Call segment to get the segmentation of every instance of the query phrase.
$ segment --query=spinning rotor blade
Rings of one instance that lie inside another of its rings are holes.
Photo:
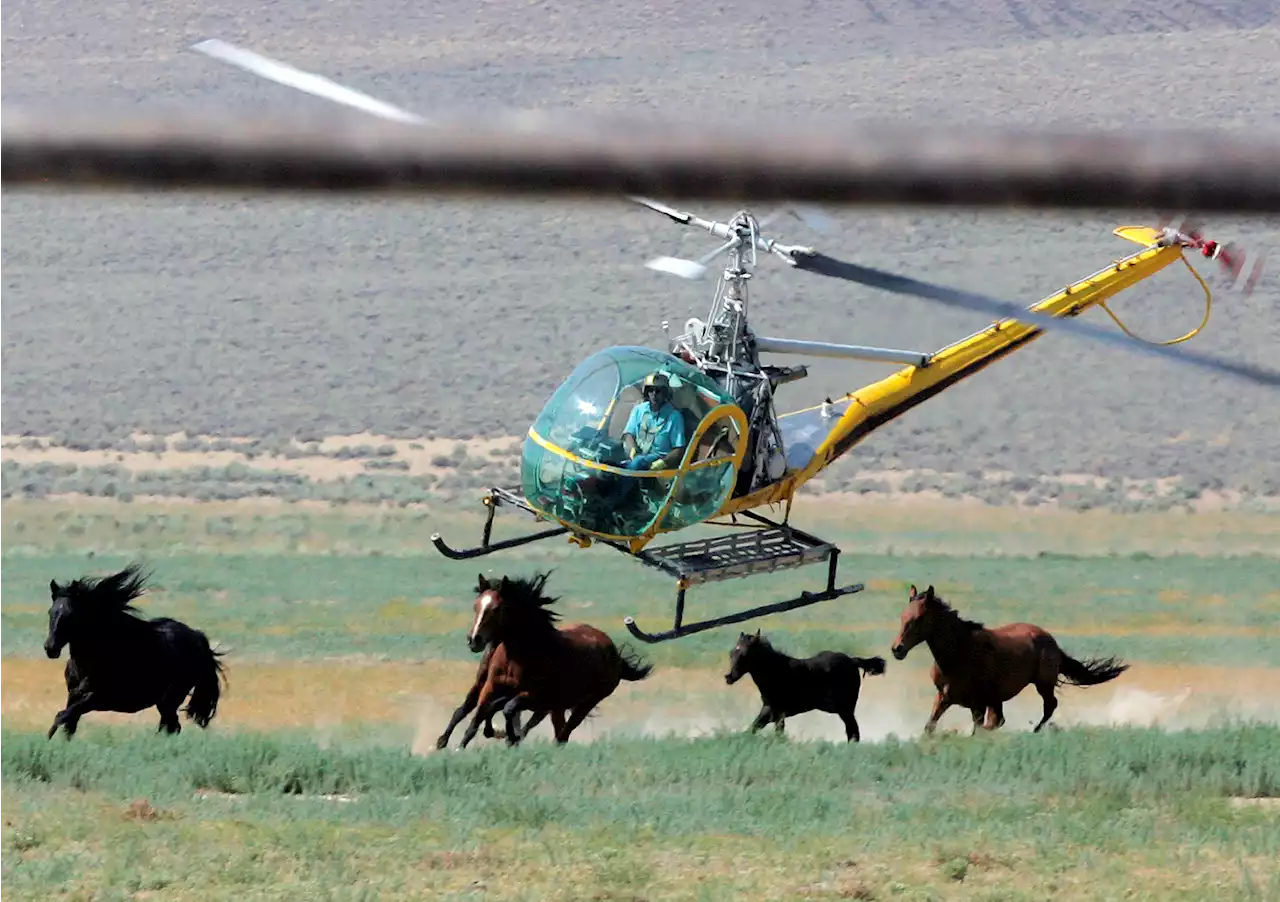
[[[725,244],[695,261],[664,256],[655,258],[645,263],[648,268],[690,279],[701,278],[706,272],[706,264],[719,254],[743,243],[745,239],[729,224],[705,219],[648,198],[628,195],[629,200],[653,210],[679,223],[704,229],[716,236],[727,240]],[[795,246],[782,245],[773,240],[762,237],[763,224],[789,210],[784,209],[760,222],[754,236],[754,242],[756,250],[777,255],[792,263],[790,254],[808,249]]]
[[[808,227],[819,233],[825,233],[831,231],[835,224],[835,220],[818,207],[810,205],[793,205],[786,211]]]
[[[675,275],[685,279],[694,280],[698,279],[705,275],[707,271],[706,264],[720,254],[739,244],[737,237],[694,261],[666,256],[660,256],[649,261],[645,264],[647,268]]]
[[[662,214],[681,224],[690,224],[696,219],[692,214],[678,210],[660,202],[647,198],[636,196],[629,196],[628,199]]]
[[[666,256],[660,256],[646,262],[645,266],[653,270],[670,274],[689,280],[696,280],[702,278],[706,272],[706,265],[700,262]]]
[[[277,83],[394,121],[416,124],[427,124],[428,120],[350,88],[341,85],[325,77],[311,73],[217,39],[209,39],[193,45],[192,49]]]
[[[979,294],[946,287],[835,259],[820,253],[796,251],[791,255],[798,269],[870,286],[894,293],[920,297],[963,309],[973,310],[1038,326],[1042,329],[1056,329],[1131,350],[1156,355],[1265,385],[1280,386],[1280,372],[1166,346],[1143,343],[1087,322],[1035,313],[1020,305]]]
[[[1203,221],[1178,214],[1167,214],[1160,217],[1156,227],[1163,230],[1169,243],[1176,241],[1185,247],[1199,251],[1202,256],[1219,264],[1231,284],[1231,288],[1246,296],[1252,293],[1261,277],[1267,256],[1264,251],[1251,251],[1235,242],[1223,244],[1205,238],[1202,231]]]

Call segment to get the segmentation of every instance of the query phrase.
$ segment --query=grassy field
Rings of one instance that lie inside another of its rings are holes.
[[[843,542],[846,576],[867,583],[864,593],[758,623],[780,646],[798,655],[827,647],[887,657],[908,582],[931,583],[966,614],[991,623],[1023,618],[1047,626],[1074,655],[1119,654],[1134,668],[1106,687],[1063,690],[1054,732],[1029,734],[1040,709],[1032,692],[1012,703],[1002,733],[969,738],[968,717],[951,713],[934,739],[919,738],[930,704],[927,655],[889,663],[886,676],[866,679],[858,713],[865,742],[849,748],[835,719],[815,713],[788,721],[787,738],[740,735],[758,705],[753,687],[723,685],[733,628],[640,650],[658,666],[650,680],[623,686],[563,749],[552,747],[545,726],[520,750],[482,739],[465,752],[436,753],[433,742],[471,680],[475,660],[463,643],[476,571],[526,573],[550,560],[565,620],[595,622],[621,641],[626,613],[655,629],[671,615],[667,583],[607,550],[515,554],[470,566],[449,564],[425,548],[436,528],[463,542],[479,525],[474,515],[451,508],[78,501],[6,501],[3,513],[3,719],[4,887],[15,898],[82,898],[907,899],[1280,899],[1280,875],[1271,853],[1280,841],[1280,649],[1277,517],[1025,512],[944,501],[893,505],[866,500],[836,508],[802,507],[803,521]],[[197,624],[228,652],[229,690],[208,733],[189,725],[174,741],[152,736],[156,715],[89,714],[74,742],[46,742],[43,732],[62,703],[61,664],[42,657],[48,579],[103,572],[135,558],[156,572],[144,610]],[[817,573],[695,592],[699,615],[777,597]]]
[[[260,736],[184,735],[171,742],[99,729],[73,745],[7,731],[3,738],[6,892],[14,898],[166,898],[839,899],[1275,899],[1280,893],[1274,850],[1280,843],[1280,816],[1255,801],[1280,792],[1280,733],[1270,727],[1170,735],[1154,730],[1079,730],[1044,736],[1001,736],[974,742],[946,738],[927,745],[804,745],[737,736],[698,740],[634,740],[556,749],[541,744],[514,753],[496,748],[455,756],[412,757],[403,749],[324,749],[307,740]]]

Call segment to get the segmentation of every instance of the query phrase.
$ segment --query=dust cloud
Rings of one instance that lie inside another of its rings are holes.
[[[1213,679],[1189,680],[1167,683],[1161,678],[1179,671],[1175,668],[1160,668],[1124,686],[1125,675],[1113,684],[1088,688],[1066,687],[1058,690],[1059,706],[1050,724],[1055,728],[1140,726],[1175,730],[1204,728],[1234,722],[1280,723],[1280,671],[1268,670],[1253,674],[1222,669]],[[622,687],[574,732],[570,742],[590,743],[606,739],[647,738],[703,738],[745,731],[759,709],[758,694],[748,680],[729,688],[716,677],[686,673],[674,675],[653,687]],[[891,738],[910,740],[921,737],[933,703],[932,685],[915,680],[890,682],[874,676],[865,679],[857,713],[862,742],[879,743]],[[458,701],[419,697],[414,714],[416,729],[412,747],[415,754],[435,753],[435,741],[445,728]],[[787,719],[785,733],[791,742],[845,742],[843,723],[835,715],[813,712]],[[1005,705],[1006,722],[1001,732],[1031,731],[1042,715],[1041,699],[1032,687]],[[938,732],[971,733],[973,723],[967,711],[952,708],[941,719]],[[552,742],[552,729],[547,719],[531,733],[528,742]],[[449,748],[456,748],[470,720],[470,714],[454,731]],[[478,735],[472,746],[494,742]],[[679,692],[671,687],[683,684],[687,688]],[[503,729],[500,716],[494,728]]]

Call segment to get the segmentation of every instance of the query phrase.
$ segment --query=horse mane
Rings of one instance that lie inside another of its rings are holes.
[[[985,628],[983,623],[965,618],[949,604],[935,594],[929,604],[938,613],[954,624],[971,631],[981,630]]]
[[[504,606],[511,606],[509,610],[518,611],[523,615],[537,620],[552,628],[561,615],[548,607],[559,600],[559,596],[547,596],[543,591],[551,572],[536,573],[533,577],[505,578],[505,586],[502,591],[502,599]]]
[[[149,574],[143,573],[139,564],[130,564],[120,571],[107,576],[95,578],[84,577],[74,580],[63,589],[76,607],[87,602],[98,612],[122,614],[140,618],[144,615],[131,603],[146,591]]]

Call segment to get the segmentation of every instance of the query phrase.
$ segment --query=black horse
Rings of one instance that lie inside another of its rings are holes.
[[[746,675],[751,676],[762,698],[762,709],[749,728],[754,733],[772,721],[778,734],[784,731],[784,718],[816,710],[839,715],[845,724],[847,741],[860,742],[860,733],[855,714],[861,686],[860,670],[869,675],[879,675],[885,672],[885,659],[881,657],[860,658],[833,651],[823,651],[807,659],[793,658],[777,650],[758,632],[753,635],[742,633],[730,654],[730,669],[724,678],[730,686]]]
[[[159,729],[171,735],[181,731],[177,712],[190,692],[187,717],[205,729],[216,713],[225,674],[220,653],[212,650],[205,634],[171,618],[145,619],[130,603],[144,592],[146,579],[134,564],[119,572],[99,579],[79,579],[63,586],[51,579],[50,629],[43,648],[50,659],[58,659],[64,646],[70,646],[65,675],[68,697],[66,707],[55,716],[49,739],[63,726],[68,739],[75,733],[80,717],[93,710],[135,713],[155,705],[161,715]]]

